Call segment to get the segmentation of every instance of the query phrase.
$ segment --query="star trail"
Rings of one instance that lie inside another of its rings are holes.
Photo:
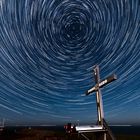
[[[116,81],[107,86],[102,89],[103,100],[104,104],[105,117],[109,123],[124,123],[133,124],[140,123],[138,116],[140,116],[140,38],[140,0],[17,0],[0,0],[0,119],[4,118],[7,125],[40,124],[63,124],[69,122],[91,123],[96,122],[97,117],[96,108],[96,99],[94,94],[88,96],[84,96],[85,91],[92,87],[95,83],[93,73],[93,68],[97,63],[100,67],[101,80],[114,72],[119,77]]]

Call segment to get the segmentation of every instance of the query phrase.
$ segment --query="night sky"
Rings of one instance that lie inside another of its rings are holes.
[[[96,98],[95,93],[88,96],[83,96],[86,91],[92,87],[95,83],[93,72],[94,65],[98,64],[100,68],[100,75],[102,80],[114,72],[119,78],[110,84],[101,89],[102,93],[106,120],[111,124],[140,124],[140,0],[0,0],[0,119],[5,119],[7,125],[23,125],[64,124],[68,122],[78,123],[95,123],[97,119]]]

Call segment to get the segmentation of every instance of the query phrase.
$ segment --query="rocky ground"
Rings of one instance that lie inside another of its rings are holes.
[[[4,131],[0,133],[0,140],[85,140],[84,138],[80,136],[79,135],[79,138],[77,134],[69,135],[68,135],[61,131],[50,131],[46,130],[32,129],[24,129],[22,130],[4,130]],[[140,135],[116,135],[116,139],[119,140],[140,140]],[[96,140],[94,135],[93,134],[89,134],[86,136],[90,137],[90,140]]]

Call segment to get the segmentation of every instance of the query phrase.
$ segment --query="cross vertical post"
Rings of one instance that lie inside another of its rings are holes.
[[[100,78],[99,67],[100,66],[96,66],[94,70],[95,83],[97,84],[96,99],[97,106],[98,118],[98,125],[103,125],[104,113],[103,108],[103,104],[101,91],[99,87]]]

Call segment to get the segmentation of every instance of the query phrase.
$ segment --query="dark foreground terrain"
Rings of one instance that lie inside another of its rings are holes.
[[[57,128],[53,129],[34,127],[8,127],[10,128],[5,128],[4,130],[0,132],[0,140],[86,140],[83,137],[77,134],[75,134],[69,135],[65,133],[64,129],[60,128],[62,129]],[[132,128],[129,130],[125,128],[122,129],[126,130],[124,132],[121,130],[122,128],[117,130],[117,132],[114,128],[115,135],[117,140],[140,140],[140,130],[139,127],[134,129],[136,129],[136,131]],[[86,134],[90,139],[91,140],[96,140],[95,135],[91,133],[90,134]],[[132,132],[132,130],[134,131],[136,132]],[[138,128],[139,130],[137,130]],[[131,132],[128,132],[129,131]]]

